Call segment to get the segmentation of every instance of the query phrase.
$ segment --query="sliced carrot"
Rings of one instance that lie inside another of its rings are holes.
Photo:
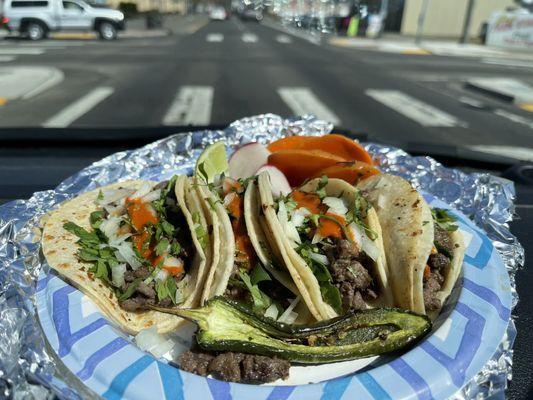
[[[298,186],[307,179],[312,177],[319,171],[340,162],[347,161],[340,157],[321,150],[280,150],[269,155],[268,160],[268,164],[276,167],[282,171],[288,179],[291,186]]]
[[[330,213],[326,213],[326,215],[338,221],[337,223],[329,219],[323,218],[319,218],[319,226],[318,231],[319,235],[323,237],[327,237],[342,238],[342,234],[343,232],[339,224],[346,225],[346,220],[342,217],[338,215]]]
[[[320,137],[306,136],[292,136],[280,139],[268,145],[268,151],[275,152],[285,150],[322,150],[342,158],[346,161],[361,161],[372,165],[373,162],[371,157],[359,143],[342,135],[336,134],[331,134]]]
[[[378,169],[366,163],[358,161],[352,162],[342,162],[326,168],[317,172],[313,177],[316,178],[324,175],[330,178],[336,178],[341,179],[353,185],[354,185],[361,180],[380,173]]]
[[[296,203],[298,208],[305,208],[313,214],[317,214],[321,213],[321,200],[319,196],[315,194],[311,193],[307,193],[297,190],[296,190],[291,193],[291,197]]]

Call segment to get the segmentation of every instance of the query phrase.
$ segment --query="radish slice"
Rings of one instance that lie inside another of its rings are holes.
[[[229,163],[229,176],[236,179],[245,179],[254,175],[255,175],[257,170],[267,163],[270,152],[264,145],[254,142],[245,145],[236,150],[230,158]]]
[[[263,172],[267,172],[270,178],[273,197],[277,197],[281,195],[285,196],[291,192],[291,188],[289,183],[286,177],[281,170],[273,166],[268,165],[264,165],[256,171],[255,175],[258,175]]]

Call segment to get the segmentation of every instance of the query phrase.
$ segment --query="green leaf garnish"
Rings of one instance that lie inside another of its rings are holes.
[[[125,292],[118,296],[118,301],[123,301],[131,297],[135,292],[142,280],[142,278],[136,278],[134,281],[129,284]]]
[[[458,225],[456,223],[457,219],[451,214],[447,210],[439,208],[432,208],[431,210],[433,219],[436,224],[442,229],[451,232],[458,230]]]
[[[166,252],[170,245],[169,240],[165,238],[162,238],[157,244],[155,248],[155,252],[157,256],[161,256]]]
[[[325,198],[327,195],[326,191],[326,187],[328,183],[328,177],[325,175],[324,175],[320,177],[320,180],[317,188],[316,193],[319,197],[321,199]]]
[[[252,284],[256,286],[259,282],[266,281],[270,281],[271,279],[270,275],[263,268],[260,263],[257,263],[251,273],[250,278]]]

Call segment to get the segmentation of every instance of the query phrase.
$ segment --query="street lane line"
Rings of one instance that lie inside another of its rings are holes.
[[[177,93],[173,101],[163,119],[163,125],[186,125],[190,124],[199,125],[206,125],[210,124],[212,106],[214,89],[210,86],[183,86]]]
[[[15,60],[17,58],[14,56],[0,56],[0,62],[10,62]]]
[[[524,147],[508,146],[496,145],[467,145],[466,147],[473,150],[485,153],[493,154],[517,159],[526,161],[533,162],[533,149],[528,148]]]
[[[60,128],[69,126],[73,122],[85,114],[108,97],[114,92],[114,89],[110,87],[97,87],[70,105],[48,120],[42,125],[45,127],[55,127]]]
[[[483,58],[481,61],[486,64],[495,65],[505,66],[510,67],[514,67],[533,68],[533,63],[532,61],[520,60],[502,59],[494,58]]]
[[[365,93],[375,100],[425,127],[454,127],[458,126],[465,127],[466,125],[453,116],[430,105],[414,98],[400,91],[390,90],[386,90],[368,89]]]
[[[292,43],[292,39],[287,35],[281,34],[283,35],[279,35],[276,37],[276,41],[283,44],[288,44]]]
[[[44,53],[44,49],[36,48],[24,48],[20,47],[22,48],[0,48],[0,55],[40,55]]]
[[[499,116],[507,119],[511,121],[525,126],[531,128],[529,129],[533,129],[533,120],[526,118],[516,114],[514,114],[502,109],[497,109],[493,111],[495,112],[494,113]]]
[[[295,115],[300,116],[311,114],[320,119],[331,122],[335,125],[339,125],[340,121],[339,117],[317,98],[313,92],[309,88],[303,87],[282,87],[277,90],[281,98],[294,113]]]
[[[244,33],[241,38],[243,42],[248,43],[256,43],[258,40],[258,36],[252,33]]]
[[[219,33],[211,33],[206,36],[206,41],[209,42],[222,42],[224,39],[224,35]]]

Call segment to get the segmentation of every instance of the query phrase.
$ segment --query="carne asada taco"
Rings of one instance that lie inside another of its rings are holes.
[[[269,228],[272,232],[284,261],[303,299],[314,317],[318,320],[328,319],[353,310],[359,310],[379,306],[391,306],[392,296],[389,289],[387,267],[382,240],[381,228],[374,210],[359,192],[351,185],[339,179],[317,178],[295,189],[286,196],[280,196],[275,199],[270,188],[269,175],[261,174],[258,179],[262,206]]]
[[[177,176],[166,182],[130,181],[109,185],[81,195],[64,203],[56,210],[51,213],[44,226],[42,242],[43,252],[50,266],[86,294],[102,311],[110,319],[130,334],[134,334],[154,324],[160,333],[173,330],[182,320],[177,317],[148,310],[149,306],[170,307],[193,307],[199,305],[199,289],[203,283],[210,256],[206,222],[196,192],[190,188],[186,177]]]
[[[248,304],[256,312],[284,322],[306,321],[309,317],[304,304],[299,304],[299,292],[291,277],[283,265],[280,255],[273,252],[272,242],[272,234],[268,229],[259,212],[260,207],[257,180],[253,178],[245,180],[220,176],[212,183],[208,184],[200,177],[196,177],[196,187],[202,199],[205,213],[209,215],[208,221],[212,226],[211,232],[213,252],[220,255],[213,259],[212,265],[207,274],[206,281],[201,299],[202,303],[213,297],[220,295]]]
[[[382,174],[371,177],[360,182],[358,188],[362,190],[375,207],[384,234],[383,238],[389,269],[389,277],[396,305],[402,308],[428,315],[433,318],[439,313],[444,302],[451,292],[461,270],[465,251],[462,235],[459,231],[454,218],[447,211],[440,209],[431,209],[419,192],[411,186],[409,182],[400,177],[388,174]]]

